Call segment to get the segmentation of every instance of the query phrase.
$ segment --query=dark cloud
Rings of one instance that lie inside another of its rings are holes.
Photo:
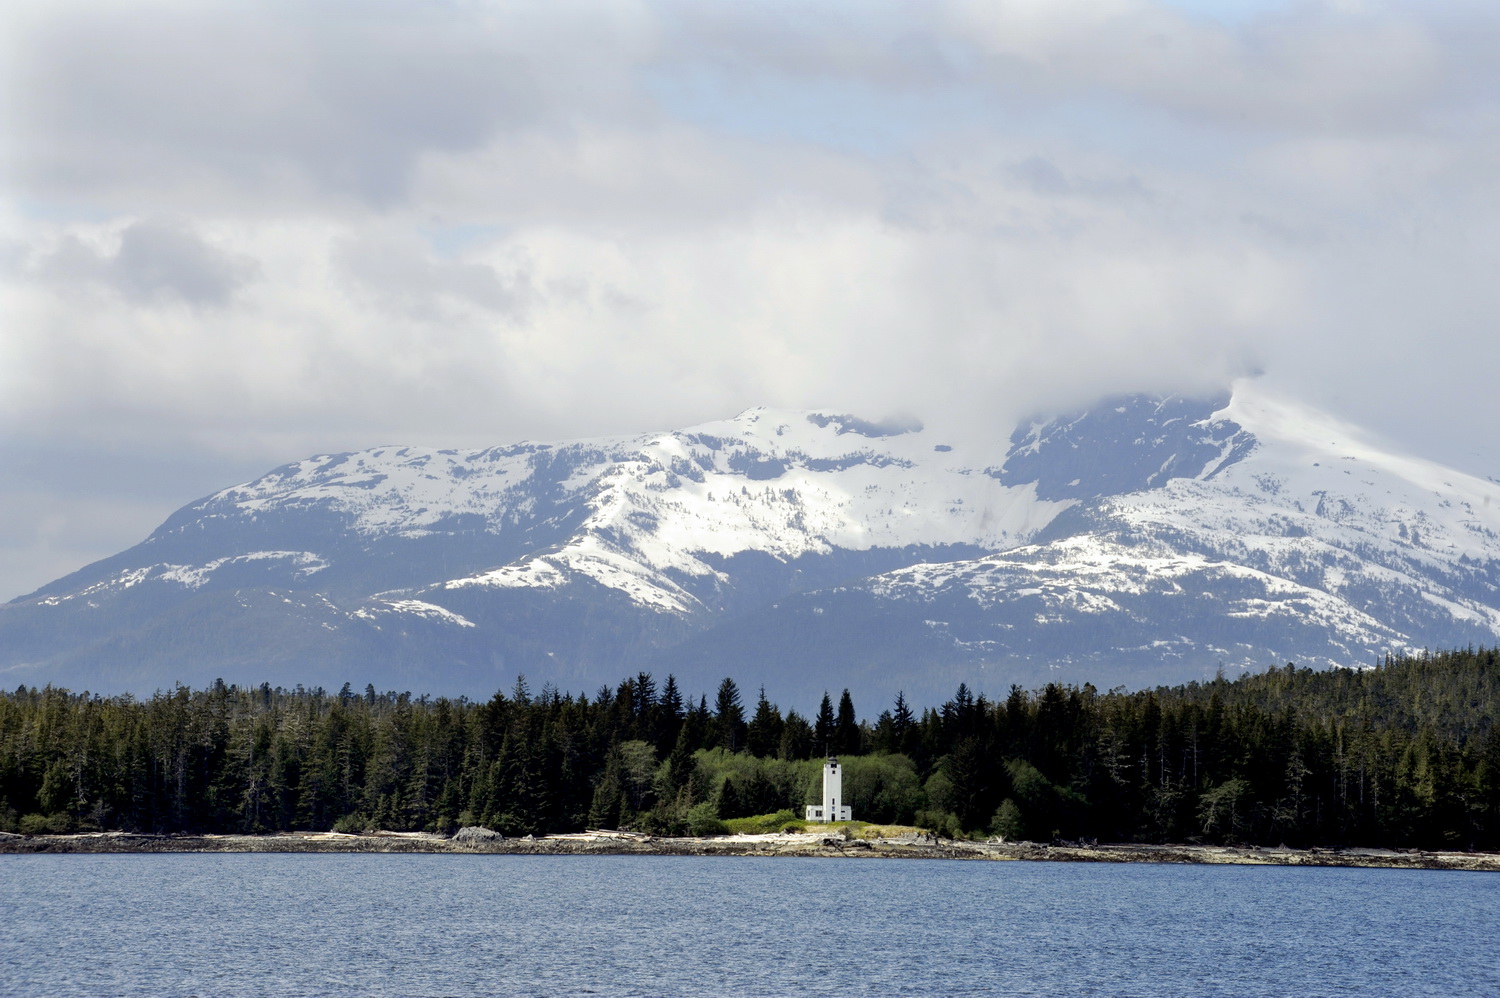
[[[186,224],[157,220],[148,220],[130,224],[120,232],[117,249],[99,250],[70,235],[63,236],[56,248],[40,255],[33,266],[36,274],[46,281],[67,288],[93,284],[113,290],[131,302],[146,303],[175,300],[198,306],[227,306],[236,291],[259,276],[259,267],[252,258],[219,248],[201,238]]]
[[[306,3],[211,6],[171,3],[58,5],[54,14],[30,19],[14,53],[11,83],[27,96],[9,109],[18,146],[13,168],[22,184],[49,197],[91,199],[103,192],[152,205],[165,196],[208,200],[235,191],[254,194],[261,210],[289,198],[390,205],[406,198],[418,160],[428,152],[473,150],[501,130],[530,126],[562,129],[576,113],[603,108],[620,115],[622,88],[612,85],[610,61],[586,65],[618,19],[607,10],[559,9],[546,16],[502,6]]]

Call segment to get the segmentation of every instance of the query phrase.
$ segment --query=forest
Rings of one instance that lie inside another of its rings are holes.
[[[182,687],[143,698],[22,687],[0,695],[0,831],[266,832],[296,829],[450,831],[479,824],[511,836],[612,827],[664,834],[714,834],[728,828],[796,826],[804,804],[816,800],[824,755],[843,761],[845,797],[857,820],[917,826],[948,837],[1000,835],[1007,839],[1500,850],[1500,649],[1469,649],[1389,659],[1371,669],[1316,671],[1291,665],[1241,677],[1135,691],[1054,684],[992,700],[961,685],[947,703],[917,707],[899,696],[873,718],[858,719],[851,691],[826,696],[806,718],[724,680],[714,695],[685,696],[674,678],[638,674],[588,696],[528,687],[524,678],[484,702],[391,692],[235,686]]]

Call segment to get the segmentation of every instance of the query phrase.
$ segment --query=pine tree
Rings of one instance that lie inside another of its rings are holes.
[[[861,753],[861,733],[857,720],[850,692],[846,687],[842,693],[834,726],[833,738],[834,752],[839,755],[856,755]]]
[[[662,708],[671,716],[679,720],[683,717],[684,709],[684,703],[674,674],[669,674],[666,681],[659,703]]]
[[[684,719],[684,702],[674,675],[669,674],[655,706],[656,721],[655,726],[657,751],[661,756],[669,753],[675,744]]]
[[[717,816],[721,819],[744,817],[748,813],[744,806],[736,781],[731,777],[725,780],[720,789],[717,805]]]
[[[729,752],[738,752],[744,747],[746,734],[746,724],[744,718],[744,712],[737,686],[732,679],[726,677],[721,684],[716,698],[715,719],[719,744]]]
[[[794,710],[787,714],[783,727],[782,734],[777,750],[777,758],[789,761],[807,760],[813,754],[815,737],[813,729],[802,716]]]
[[[1031,697],[1016,686],[1002,705],[961,689],[941,710],[926,708],[918,719],[902,694],[870,732],[856,723],[848,690],[835,711],[825,695],[817,731],[793,710],[783,717],[761,692],[743,741],[761,759],[803,760],[817,752],[855,753],[851,727],[862,735],[860,748],[902,752],[910,761],[864,759],[857,790],[867,812],[912,817],[923,792],[945,828],[1025,828],[1030,836],[1085,834],[1118,840],[1181,841],[1198,834],[1252,843],[1500,848],[1500,738],[1491,721],[1500,714],[1500,650],[1471,649],[1396,659],[1365,671],[1279,668],[1260,674],[1133,693],[1054,685]],[[204,691],[178,687],[144,700],[22,688],[0,696],[0,832],[97,828],[173,832],[387,827],[448,829],[455,820],[520,831],[560,831],[630,819],[625,812],[644,808],[639,827],[682,829],[728,770],[736,773],[730,795],[744,812],[767,813],[800,798],[799,767],[712,756],[712,772],[694,754],[720,744],[739,697],[731,682],[711,713],[705,697],[688,708],[671,676],[658,696],[648,674],[637,674],[591,698],[565,694],[550,683],[534,698],[524,684],[479,704],[385,692],[213,684]]]
[[[617,829],[623,826],[625,795],[621,756],[618,749],[612,749],[606,759],[605,766],[595,788],[588,816],[588,827],[602,829]]]
[[[898,742],[903,742],[908,732],[914,727],[916,719],[904,697],[904,691],[898,691],[892,714],[894,732]]]
[[[693,726],[690,722],[684,724],[677,742],[657,778],[656,791],[658,799],[663,802],[679,802],[687,806],[697,803],[701,797],[702,781],[698,765],[694,756],[695,744]]]
[[[756,711],[747,729],[746,746],[749,753],[759,759],[775,755],[780,743],[784,722],[778,709],[769,702],[763,685],[760,690]]]
[[[835,749],[834,739],[835,735],[835,719],[833,707],[829,694],[825,691],[819,709],[814,728],[815,750],[825,756],[833,754]]]
[[[757,767],[741,794],[741,801],[746,813],[751,815],[775,813],[789,804],[780,790],[761,767]]]
[[[511,695],[511,700],[524,707],[531,705],[531,698],[528,685],[524,674],[518,674],[515,681]]]

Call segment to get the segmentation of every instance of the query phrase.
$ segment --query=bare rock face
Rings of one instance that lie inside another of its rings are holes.
[[[456,843],[483,843],[503,840],[504,836],[490,829],[478,826],[467,826],[458,830],[452,837],[452,841]]]

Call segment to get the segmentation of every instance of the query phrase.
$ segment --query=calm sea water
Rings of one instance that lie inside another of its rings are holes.
[[[0,856],[0,993],[8,995],[275,996],[682,995],[1411,996],[1500,995],[1500,876],[1422,871],[1076,864],[711,858],[189,854],[106,856]]]

